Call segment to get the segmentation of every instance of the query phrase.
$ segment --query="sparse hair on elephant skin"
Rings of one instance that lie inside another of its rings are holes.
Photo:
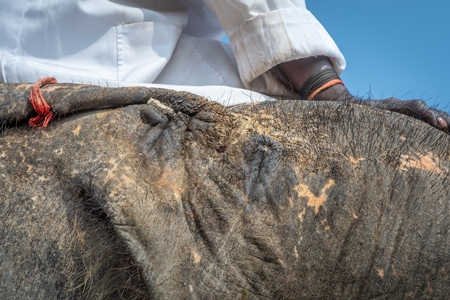
[[[31,129],[25,125],[10,127],[0,138],[0,292],[2,298],[45,299],[127,299],[370,299],[374,298],[405,299],[425,298],[444,299],[449,295],[450,249],[448,234],[450,230],[450,136],[420,121],[398,114],[352,103],[305,101],[273,101],[236,106],[230,109],[195,95],[164,90],[149,92],[135,88],[113,91],[74,86],[54,87],[73,99],[78,106],[67,108],[62,100],[58,107],[61,118],[44,130]],[[130,94],[138,93],[141,104],[74,114],[81,107],[95,109],[97,104],[82,102],[90,96],[107,97],[116,104],[130,101]],[[85,88],[88,94],[80,101],[71,91]]]
[[[102,300],[124,299],[137,300],[151,299],[151,293],[146,285],[141,271],[132,258],[129,250],[122,239],[116,233],[110,219],[96,201],[95,196],[90,195],[82,188],[76,200],[73,213],[67,217],[73,226],[72,239],[68,247],[68,256],[66,261],[70,262],[65,271],[72,287],[67,291],[73,294],[76,299]]]

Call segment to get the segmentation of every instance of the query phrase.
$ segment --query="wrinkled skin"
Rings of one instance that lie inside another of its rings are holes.
[[[229,109],[190,94],[159,90],[128,89],[120,91],[96,90],[112,102],[120,99],[144,104],[60,116],[46,129],[29,128],[18,116],[20,109],[10,110],[0,144],[0,252],[0,291],[6,298],[41,299],[63,299],[81,297],[183,299],[371,299],[391,299],[446,298],[450,291],[450,217],[450,136],[424,123],[402,115],[356,104],[332,102],[281,101],[239,106]],[[15,103],[20,103],[19,89],[2,95],[16,95]],[[75,92],[77,87],[66,86],[60,89]],[[58,96],[61,108],[68,98]],[[52,96],[44,90],[44,95],[52,103]]]

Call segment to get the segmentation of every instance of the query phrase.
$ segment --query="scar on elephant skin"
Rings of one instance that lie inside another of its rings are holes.
[[[326,202],[328,198],[327,193],[335,184],[335,182],[333,179],[329,179],[328,181],[321,190],[319,196],[317,196],[310,190],[308,186],[302,183],[298,184],[295,189],[297,190],[299,196],[302,197],[306,197],[308,201],[306,206],[313,208],[316,215],[318,214],[320,207],[322,207]]]

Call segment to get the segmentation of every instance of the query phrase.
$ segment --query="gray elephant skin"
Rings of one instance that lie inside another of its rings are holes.
[[[450,294],[450,136],[420,121],[395,113],[359,105],[333,102],[275,101],[242,105],[230,108],[191,94],[166,90],[135,88],[104,88],[63,84],[43,87],[42,92],[57,115],[47,129],[29,127],[25,120],[33,115],[27,94],[32,86],[3,84],[0,88],[0,118],[3,122],[0,145],[0,299],[446,299]]]

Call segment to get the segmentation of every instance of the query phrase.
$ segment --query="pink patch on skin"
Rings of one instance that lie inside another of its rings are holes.
[[[447,123],[443,118],[439,117],[438,116],[436,120],[437,122],[437,128],[442,129],[447,129],[448,124]]]

